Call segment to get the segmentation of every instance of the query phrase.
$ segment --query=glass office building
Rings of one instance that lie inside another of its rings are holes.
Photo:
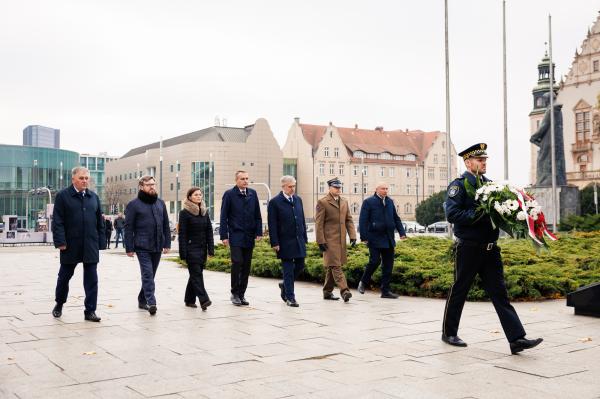
[[[57,191],[71,184],[70,172],[72,168],[79,165],[79,154],[72,151],[50,148],[10,145],[0,145],[0,215],[18,215],[18,228],[33,228],[38,212],[44,210],[48,201],[47,193],[38,195],[30,192],[31,190],[42,187],[48,187],[52,193],[52,202]]]
[[[80,165],[88,168],[90,172],[90,181],[91,179],[90,189],[97,193],[103,205],[104,210],[107,211],[107,206],[105,203],[104,193],[105,175],[105,164],[118,158],[116,157],[107,155],[107,153],[101,153],[96,155],[86,154],[81,154],[79,158],[79,163]]]
[[[214,162],[198,161],[192,163],[192,186],[199,187],[202,191],[204,196],[204,200],[211,220],[214,220],[214,201],[215,187],[214,176],[215,178],[214,169]]]
[[[60,130],[48,127],[37,125],[29,125],[23,131],[23,145],[26,146],[43,147],[60,149]]]

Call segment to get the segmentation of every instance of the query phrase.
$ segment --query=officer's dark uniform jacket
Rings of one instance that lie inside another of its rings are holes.
[[[464,172],[462,176],[454,180],[449,186],[447,191],[445,212],[448,222],[453,223],[454,235],[460,239],[470,241],[475,241],[481,243],[491,243],[496,241],[499,236],[499,230],[493,228],[491,221],[489,216],[477,213],[475,199],[468,194],[465,187],[465,180],[468,180],[472,187],[477,188],[476,176],[468,172]],[[487,182],[491,181],[482,175],[482,182]]]

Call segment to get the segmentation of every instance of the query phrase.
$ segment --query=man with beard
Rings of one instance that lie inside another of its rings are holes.
[[[138,184],[139,190],[137,198],[129,202],[126,208],[125,231],[125,245],[127,256],[132,257],[136,253],[140,266],[142,287],[138,296],[138,307],[147,311],[153,316],[157,311],[154,279],[161,257],[161,252],[165,254],[169,252],[171,243],[168,213],[164,202],[158,198],[154,176],[142,176]]]

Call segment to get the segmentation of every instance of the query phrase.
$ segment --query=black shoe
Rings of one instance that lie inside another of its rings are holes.
[[[515,354],[524,350],[532,348],[540,344],[543,340],[542,338],[532,339],[521,338],[510,343],[510,349],[512,354]]]
[[[360,294],[364,294],[366,289],[365,285],[361,280],[358,285],[358,287],[357,289]]]
[[[148,311],[150,315],[155,315],[157,311],[157,306],[155,305],[149,305],[148,307]]]
[[[324,293],[323,298],[326,300],[339,300],[340,298],[335,296],[333,293]]]
[[[284,285],[281,281],[279,284],[280,292],[281,299],[285,302],[286,302],[285,290]]]
[[[299,304],[295,301],[297,300],[293,299],[291,300],[287,300],[286,302],[287,306],[294,307],[299,307]]]
[[[389,291],[387,292],[382,292],[381,297],[382,298],[396,299],[399,298],[399,295]]]
[[[84,314],[84,319],[88,321],[96,322],[100,322],[101,318],[96,315],[94,311],[89,312],[85,311]]]
[[[249,304],[249,302],[244,298],[246,297],[240,297],[240,299],[241,305],[246,306],[250,305]]]
[[[138,308],[144,310],[148,311],[146,310],[148,310],[148,306],[147,304],[139,303],[138,304]]]
[[[241,306],[242,304],[241,300],[240,299],[237,295],[231,295],[230,299],[233,305],[237,306]]]
[[[60,318],[62,315],[62,309],[63,305],[57,303],[53,309],[52,312],[53,317],[58,318]]]
[[[202,302],[200,304],[201,308],[204,312],[210,305],[211,307],[212,302],[210,300],[206,300],[208,301]]]
[[[444,334],[442,334],[442,341],[449,344],[450,345],[461,347],[466,347],[467,343],[465,342],[457,336],[447,336]]]
[[[342,297],[344,301],[345,302],[347,303],[350,299],[352,296],[351,292],[348,290],[347,290],[342,293]]]
[[[197,308],[197,305],[194,303],[186,303],[185,305],[186,307]]]

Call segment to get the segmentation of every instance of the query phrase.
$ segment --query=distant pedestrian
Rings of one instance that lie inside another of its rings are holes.
[[[139,262],[141,274],[142,286],[138,296],[138,307],[147,311],[153,316],[157,311],[157,304],[155,296],[155,284],[154,279],[161,257],[161,253],[165,254],[169,252],[171,245],[168,214],[164,202],[159,198],[155,188],[156,184],[153,176],[144,176],[139,179],[138,185],[139,189],[137,198],[129,202],[126,208],[125,239],[125,245],[127,256],[132,257],[136,254]]]
[[[349,235],[352,247],[356,245],[356,232],[348,205],[347,200],[340,196],[342,184],[338,177],[328,181],[329,193],[324,197],[318,200],[315,217],[316,239],[323,256],[323,262],[326,272],[323,294],[325,300],[340,300],[333,294],[334,282],[339,287],[341,296],[347,303],[352,296],[348,286],[342,267],[347,262],[346,243],[346,234]]]
[[[106,239],[104,230],[105,224],[102,217],[100,200],[96,194],[88,189],[90,174],[88,169],[84,167],[75,167],[72,171],[72,185],[60,191],[56,196],[53,212],[53,218],[52,229],[54,246],[60,250],[60,268],[57,281],[55,297],[56,304],[52,312],[53,316],[57,318],[61,317],[63,305],[67,300],[70,280],[78,263],[83,263],[83,281],[85,293],[85,303],[84,319],[93,322],[98,322],[102,319],[96,315],[98,287],[97,264],[99,260],[99,250],[105,249]]]
[[[281,261],[283,273],[283,282],[279,283],[282,299],[288,306],[295,307],[299,306],[294,294],[294,282],[305,266],[307,236],[302,199],[295,194],[296,180],[293,176],[282,176],[281,181],[282,191],[268,202],[268,223],[270,243]]]
[[[381,182],[377,185],[375,194],[364,201],[361,207],[359,222],[360,235],[361,241],[365,242],[369,249],[369,262],[366,266],[358,286],[358,290],[362,295],[370,283],[372,275],[381,263],[382,268],[381,287],[381,297],[395,299],[399,296],[391,291],[390,284],[394,260],[395,244],[395,229],[399,233],[401,241],[407,238],[401,219],[397,213],[393,200],[387,195],[389,187],[387,183]]]
[[[119,243],[119,239],[124,244],[124,237],[125,219],[122,213],[119,213],[117,217],[114,221],[115,239],[115,248],[118,248]]]
[[[203,197],[203,193],[201,189],[197,187],[192,187],[188,191],[179,215],[178,231],[179,251],[180,259],[186,261],[188,268],[189,276],[184,299],[186,306],[196,308],[196,297],[198,297],[201,308],[205,310],[212,304],[206,291],[204,283],[203,272],[207,259],[207,257],[214,256],[214,241],[212,225]]]
[[[235,175],[236,185],[224,193],[222,200],[220,220],[220,238],[225,246],[230,246],[231,256],[231,301],[235,306],[250,305],[245,297],[251,266],[252,255],[256,240],[262,239],[262,220],[259,201],[256,191],[248,187],[250,177],[246,171],[238,170]]]
[[[113,225],[111,221],[109,216],[104,216],[105,222],[105,228],[106,244],[106,248],[110,250],[110,245],[111,237],[113,229]]]

